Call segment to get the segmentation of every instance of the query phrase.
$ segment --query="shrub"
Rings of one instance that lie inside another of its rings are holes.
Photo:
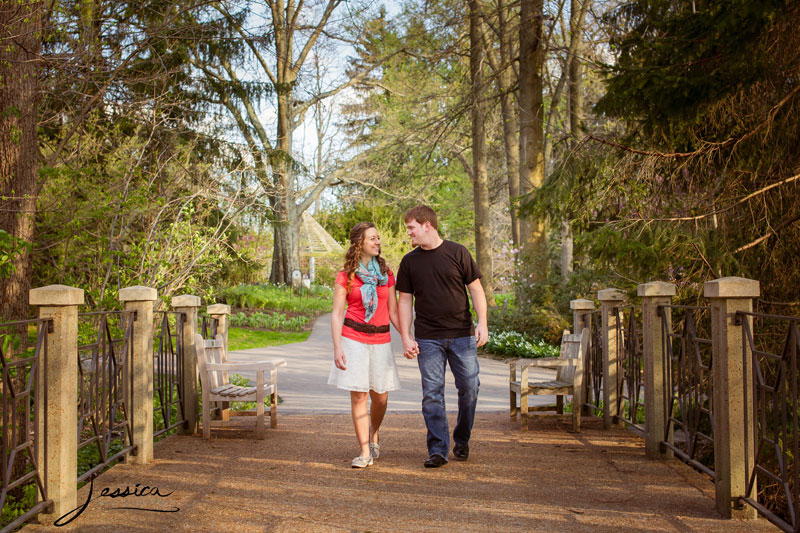
[[[570,324],[557,312],[547,308],[539,308],[528,311],[521,311],[514,307],[503,307],[497,306],[489,309],[488,324],[493,331],[511,331],[520,332],[535,338],[540,338],[551,344],[559,345],[564,330],[570,328]]]
[[[489,339],[485,346],[488,351],[495,354],[529,358],[558,357],[560,352],[559,348],[548,343],[541,339],[535,339],[525,334],[514,331],[503,331],[498,333],[490,332]]]

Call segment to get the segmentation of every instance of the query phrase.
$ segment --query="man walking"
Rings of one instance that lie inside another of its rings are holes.
[[[399,319],[405,356],[409,358],[418,357],[423,393],[422,409],[427,429],[428,459],[423,463],[426,468],[436,468],[448,463],[450,442],[445,403],[445,371],[448,363],[454,376],[458,394],[458,417],[453,433],[453,457],[457,460],[467,460],[469,453],[469,441],[474,420],[479,387],[477,348],[488,341],[488,330],[486,321],[487,305],[484,292],[480,282],[481,273],[468,250],[460,244],[442,239],[439,235],[436,213],[429,206],[419,206],[409,210],[405,215],[407,232],[415,249],[404,256],[398,270],[397,282]],[[465,287],[469,290],[479,323],[474,328]],[[416,312],[413,338],[410,333],[412,318],[412,304]]]

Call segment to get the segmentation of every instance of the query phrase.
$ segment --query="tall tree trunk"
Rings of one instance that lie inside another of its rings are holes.
[[[583,103],[582,70],[580,62],[580,56],[582,51],[583,23],[585,13],[589,6],[591,0],[570,0],[570,54],[568,66],[568,99],[569,123],[571,138],[571,146],[575,149],[583,135]],[[570,220],[563,220],[561,231],[561,275],[565,280],[573,271],[573,262],[574,240]]]
[[[291,272],[299,267],[299,232],[300,218],[291,208],[287,209],[285,203],[282,207],[279,200],[273,208],[277,217],[271,219],[274,240],[273,255],[269,281],[276,284],[291,284]]]
[[[543,38],[543,0],[521,0],[519,37],[520,46],[519,103],[520,131],[520,192],[524,195],[541,186],[543,182],[544,171],[543,88],[544,43]],[[544,220],[524,219],[521,224],[521,243],[535,281],[540,281],[546,278],[548,265],[547,256],[546,227]]]
[[[491,248],[487,161],[485,124],[486,116],[486,103],[483,71],[485,67],[485,53],[481,31],[481,10],[478,0],[469,0],[470,34],[470,56],[472,121],[473,191],[475,218],[476,259],[482,274],[481,282],[485,291],[487,301],[490,305],[494,304],[492,259]]]
[[[499,42],[500,64],[501,71],[498,77],[498,84],[501,94],[501,112],[503,124],[503,135],[505,152],[506,170],[508,183],[509,201],[513,202],[520,194],[519,153],[518,123],[512,87],[514,86],[514,71],[512,67],[512,57],[511,34],[509,30],[507,7],[503,0],[498,0],[498,9],[500,36]],[[520,243],[520,223],[518,215],[512,203],[510,211],[512,240],[514,247],[518,247]]]
[[[291,105],[296,75],[292,67],[293,56],[292,35],[293,28],[287,27],[294,11],[285,12],[280,8],[273,11],[273,26],[275,30],[276,62],[276,82],[274,88],[277,94],[277,135],[274,149],[270,155],[270,161],[273,171],[273,184],[282,194],[273,205],[273,231],[274,235],[272,267],[270,275],[270,283],[290,284],[292,271],[299,268],[299,218],[295,213],[295,198],[291,175],[293,115]]]
[[[28,244],[12,261],[13,270],[7,278],[0,279],[0,317],[5,320],[23,319],[28,317],[28,300],[32,274],[31,251],[35,229],[35,215],[38,192],[37,108],[39,93],[39,55],[41,48],[41,22],[43,2],[31,0],[19,2],[0,2],[0,195],[2,202],[0,212],[0,229]]]

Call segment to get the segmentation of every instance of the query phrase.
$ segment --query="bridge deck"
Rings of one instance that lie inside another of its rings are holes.
[[[348,468],[356,449],[348,414],[281,415],[278,429],[268,430],[265,441],[253,440],[252,419],[237,419],[234,427],[216,431],[210,443],[198,437],[172,437],[157,443],[154,465],[118,465],[95,479],[93,499],[83,514],[61,530],[72,531],[401,531],[463,530],[468,531],[772,531],[768,522],[729,522],[715,514],[712,483],[678,461],[662,462],[645,459],[642,439],[624,430],[603,431],[599,420],[589,420],[581,434],[569,433],[567,422],[539,418],[524,432],[503,413],[478,413],[470,458],[466,463],[452,462],[439,469],[424,469],[425,428],[420,414],[388,414],[382,436],[382,457],[364,471]],[[165,498],[153,496],[119,498],[99,497],[103,489],[135,487],[156,486]],[[163,510],[179,508],[175,513],[117,509],[113,507],[138,507]],[[78,493],[82,503],[88,495],[88,485]],[[29,530],[51,530],[42,526],[31,526]]]

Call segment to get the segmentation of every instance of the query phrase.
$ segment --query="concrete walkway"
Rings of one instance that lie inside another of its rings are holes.
[[[280,413],[350,413],[350,401],[348,392],[327,384],[333,356],[330,328],[331,314],[326,314],[318,318],[308,339],[301,343],[231,352],[229,356],[231,360],[255,360],[279,357],[287,360],[288,366],[279,370],[278,379],[279,395],[283,401],[279,408]],[[392,346],[403,389],[389,393],[389,412],[421,412],[422,395],[420,377],[417,361],[405,359],[399,334],[392,328]],[[508,366],[502,362],[482,357],[479,361],[481,383],[477,408],[479,412],[507,412],[509,403],[508,396]],[[447,370],[446,403],[449,412],[457,412],[457,393],[452,374]],[[554,403],[553,397],[531,397],[531,405]],[[539,370],[532,375],[548,376],[548,370]],[[254,375],[242,374],[254,380]]]

